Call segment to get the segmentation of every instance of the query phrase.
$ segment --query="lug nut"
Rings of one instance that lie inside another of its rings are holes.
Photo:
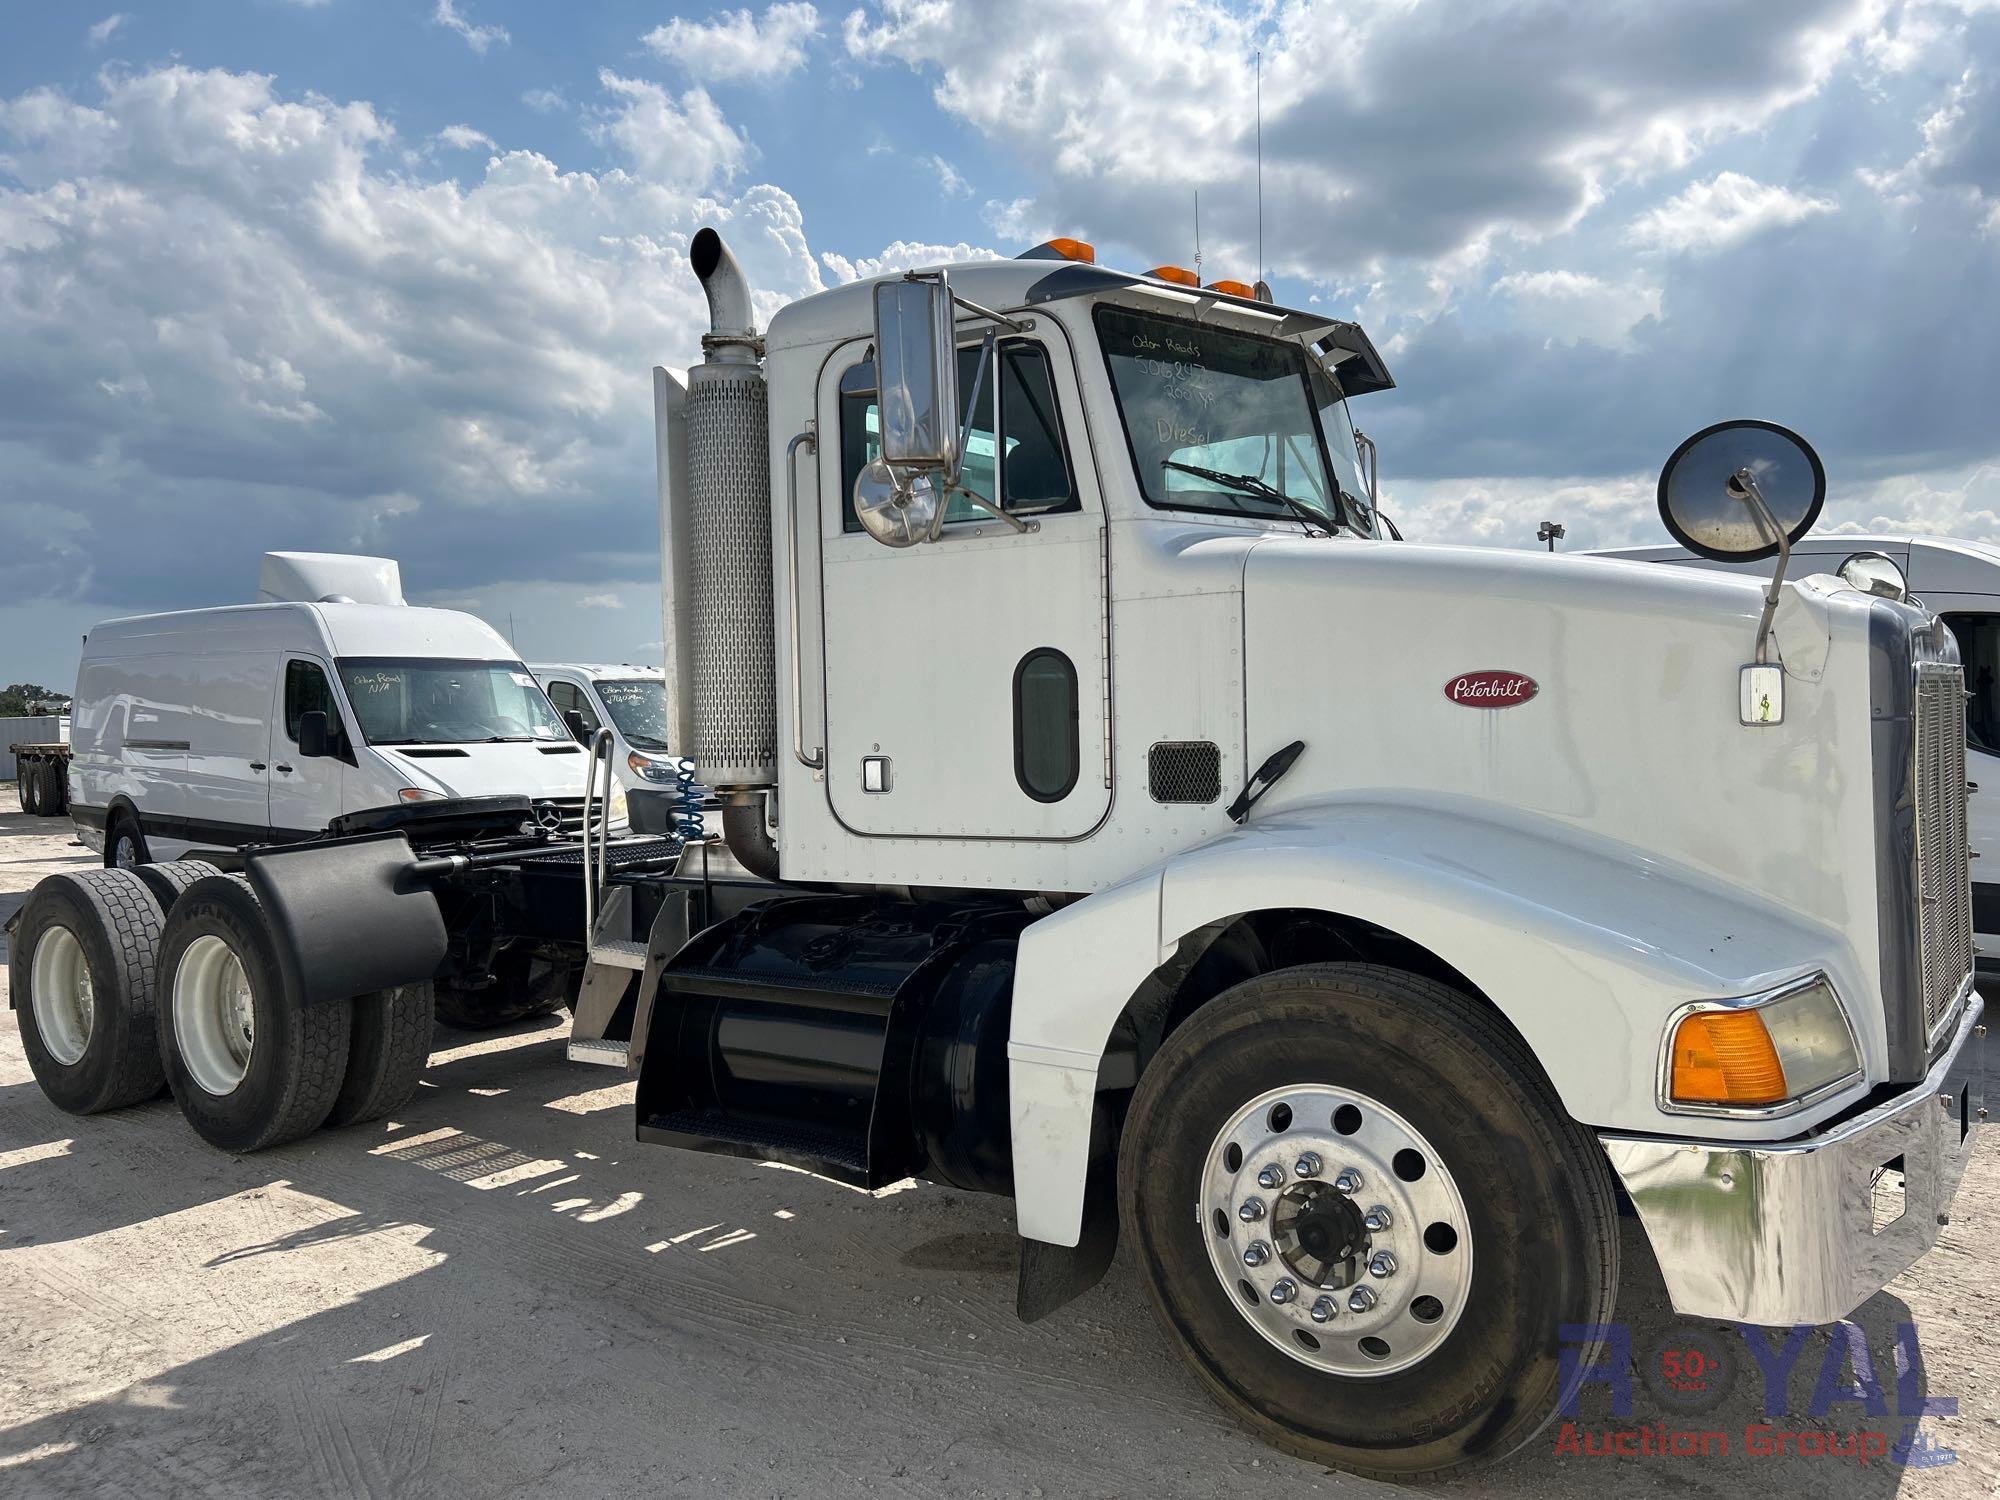
[[[1360,1286],[1353,1289],[1348,1298],[1348,1306],[1350,1310],[1357,1313],[1365,1312],[1376,1306],[1377,1296],[1370,1287]]]
[[[1295,1164],[1294,1171],[1296,1176],[1303,1179],[1309,1179],[1317,1176],[1322,1169],[1322,1161],[1318,1154],[1310,1151],[1301,1155]]]
[[[1282,1167],[1275,1164],[1265,1166],[1259,1173],[1257,1180],[1260,1186],[1266,1189],[1276,1189],[1284,1183],[1284,1172]]]
[[[1352,1168],[1345,1168],[1336,1177],[1334,1185],[1340,1192],[1350,1195],[1356,1194],[1364,1183],[1359,1172]]]
[[[1250,1199],[1242,1203],[1238,1210],[1238,1216],[1244,1223],[1254,1223],[1264,1218],[1266,1211],[1265,1205],[1261,1199]]]
[[[1393,1253],[1385,1250],[1376,1253],[1369,1262],[1369,1273],[1376,1278],[1386,1278],[1393,1275],[1398,1267]]]
[[[1315,1323],[1326,1323],[1334,1317],[1337,1311],[1336,1303],[1330,1297],[1320,1296],[1314,1301],[1308,1313]]]
[[[1289,1279],[1281,1279],[1271,1287],[1269,1294],[1270,1301],[1275,1304],[1282,1305],[1290,1303],[1295,1297],[1297,1290],[1295,1283]]]
[[[1390,1227],[1392,1220],[1390,1210],[1384,1206],[1377,1205],[1371,1208],[1364,1217],[1363,1222],[1366,1229],[1371,1232],[1381,1232]]]
[[[1270,1251],[1268,1245],[1261,1241],[1251,1243],[1244,1251],[1242,1258],[1245,1265],[1251,1268],[1260,1267],[1267,1263],[1270,1257]]]

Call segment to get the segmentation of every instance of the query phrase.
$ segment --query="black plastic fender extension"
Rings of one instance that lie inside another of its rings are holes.
[[[427,884],[410,878],[419,864],[404,833],[386,834],[264,850],[247,856],[246,873],[269,922],[287,987],[300,1004],[311,1005],[432,979],[446,957],[448,937],[437,899]]]

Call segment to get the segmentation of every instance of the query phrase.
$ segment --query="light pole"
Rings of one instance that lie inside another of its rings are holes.
[[[1553,553],[1556,541],[1565,537],[1565,528],[1557,522],[1544,520],[1540,525],[1537,535],[1537,540],[1545,542],[1549,551]]]

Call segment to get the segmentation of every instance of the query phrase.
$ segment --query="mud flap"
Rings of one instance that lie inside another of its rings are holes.
[[[1021,1238],[1016,1299],[1017,1317],[1024,1323],[1034,1323],[1088,1291],[1102,1279],[1115,1255],[1120,1230],[1116,1188],[1116,1133],[1109,1112],[1101,1101],[1094,1112],[1090,1164],[1086,1181],[1083,1223],[1078,1245],[1069,1248],[1027,1238]]]
[[[299,1004],[310,1005],[432,979],[447,954],[447,934],[435,894],[422,884],[404,888],[404,876],[417,862],[406,836],[396,833],[345,841],[304,844],[249,855],[245,871],[269,922],[286,984]]]

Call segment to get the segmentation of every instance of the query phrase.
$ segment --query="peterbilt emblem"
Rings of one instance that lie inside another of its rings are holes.
[[[1520,705],[1535,697],[1539,687],[1534,679],[1518,672],[1494,669],[1487,669],[1462,674],[1448,681],[1444,689],[1446,696],[1453,702],[1466,707],[1497,709]]]
[[[543,832],[552,836],[560,836],[563,831],[564,820],[561,810],[553,804],[541,804],[535,808],[535,820]]]

